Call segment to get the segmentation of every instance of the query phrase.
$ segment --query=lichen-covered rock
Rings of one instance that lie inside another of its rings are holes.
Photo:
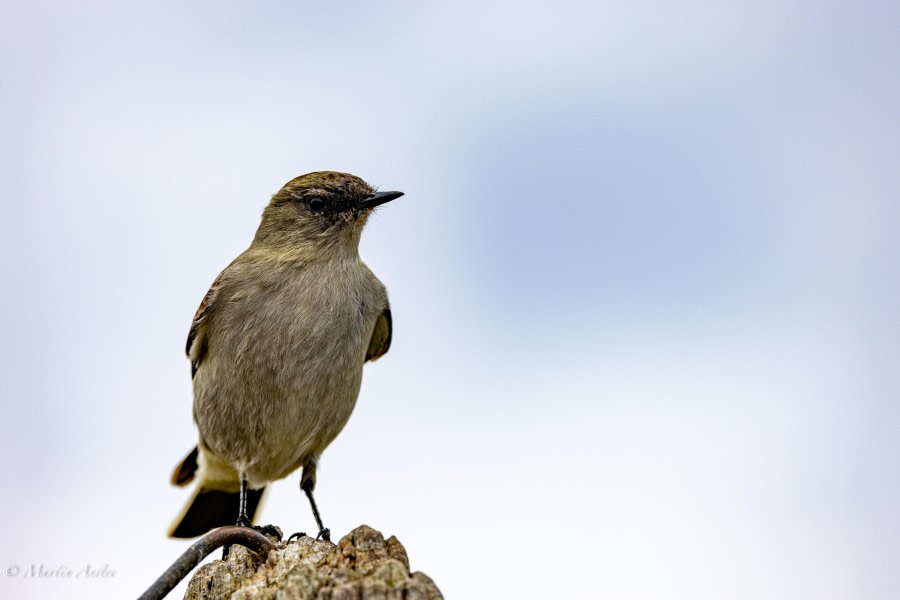
[[[405,549],[395,537],[385,540],[380,532],[364,525],[353,530],[336,544],[321,541],[305,536],[288,543],[280,541],[264,560],[242,546],[234,545],[225,560],[215,561],[201,567],[190,581],[184,600],[435,600],[443,598],[433,581],[421,572],[411,573]]]

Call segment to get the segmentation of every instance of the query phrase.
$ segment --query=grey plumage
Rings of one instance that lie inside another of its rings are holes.
[[[194,418],[201,435],[195,460],[199,490],[239,491],[239,473],[244,473],[250,488],[261,488],[303,466],[302,484],[313,490],[317,459],[343,428],[355,406],[362,379],[363,364],[384,354],[390,346],[392,323],[386,288],[359,257],[358,248],[361,231],[374,206],[397,197],[400,193],[377,193],[361,179],[343,173],[319,172],[293,179],[278,192],[267,207],[253,243],[219,275],[198,310],[188,336],[187,352],[193,366]],[[191,462],[186,459],[172,478],[182,485],[190,480]],[[190,512],[190,505],[170,530],[170,535],[192,530],[180,521]]]

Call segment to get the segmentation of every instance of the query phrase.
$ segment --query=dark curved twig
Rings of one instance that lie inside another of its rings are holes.
[[[262,534],[252,528],[235,526],[226,526],[214,530],[206,534],[186,550],[137,600],[161,600],[195,567],[207,556],[216,549],[226,544],[239,544],[245,546],[259,554],[264,554],[275,548],[274,544]]]

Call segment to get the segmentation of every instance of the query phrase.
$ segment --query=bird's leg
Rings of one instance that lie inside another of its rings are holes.
[[[317,535],[317,539],[321,538],[325,541],[330,541],[330,530],[324,526],[314,499],[312,486],[306,486],[302,488],[309,500],[313,513],[314,517],[319,528],[319,534]]]
[[[246,473],[240,472],[239,515],[236,524],[237,526],[248,527],[252,528],[261,533],[268,536],[274,537],[278,540],[282,539],[283,535],[280,529],[276,525],[252,526],[252,520],[248,517],[247,510],[248,483]]]
[[[316,459],[306,461],[303,470],[300,483],[300,487],[304,492],[309,500],[315,520],[319,529],[317,539],[321,538],[325,541],[330,541],[330,530],[324,526],[318,509],[313,496],[313,491],[316,481]]]
[[[246,509],[247,501],[247,485],[248,485],[246,472],[240,472],[240,490],[239,513],[236,526],[251,527],[253,522],[248,518]]]
[[[239,515],[236,524],[237,526],[246,527],[252,527],[252,521],[248,518],[246,509],[247,501],[247,478],[246,473],[242,471],[240,475],[239,511]],[[227,560],[232,544],[227,544],[223,546],[222,561]]]
[[[305,493],[309,500],[319,531],[316,539],[320,539],[330,542],[330,530],[324,526],[319,512],[313,496],[313,490],[315,486],[316,474],[316,461],[310,460],[304,466],[300,484],[301,490]],[[295,533],[288,538],[288,541],[305,536],[305,533]]]

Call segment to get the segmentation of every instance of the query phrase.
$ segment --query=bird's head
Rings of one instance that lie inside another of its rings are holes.
[[[346,173],[325,171],[305,174],[288,182],[275,194],[263,213],[262,222],[256,234],[255,244],[267,244],[281,246],[313,246],[327,248],[346,247],[353,250],[358,246],[360,235],[368,217],[377,206],[402,196],[402,192],[378,192],[360,178]]]

